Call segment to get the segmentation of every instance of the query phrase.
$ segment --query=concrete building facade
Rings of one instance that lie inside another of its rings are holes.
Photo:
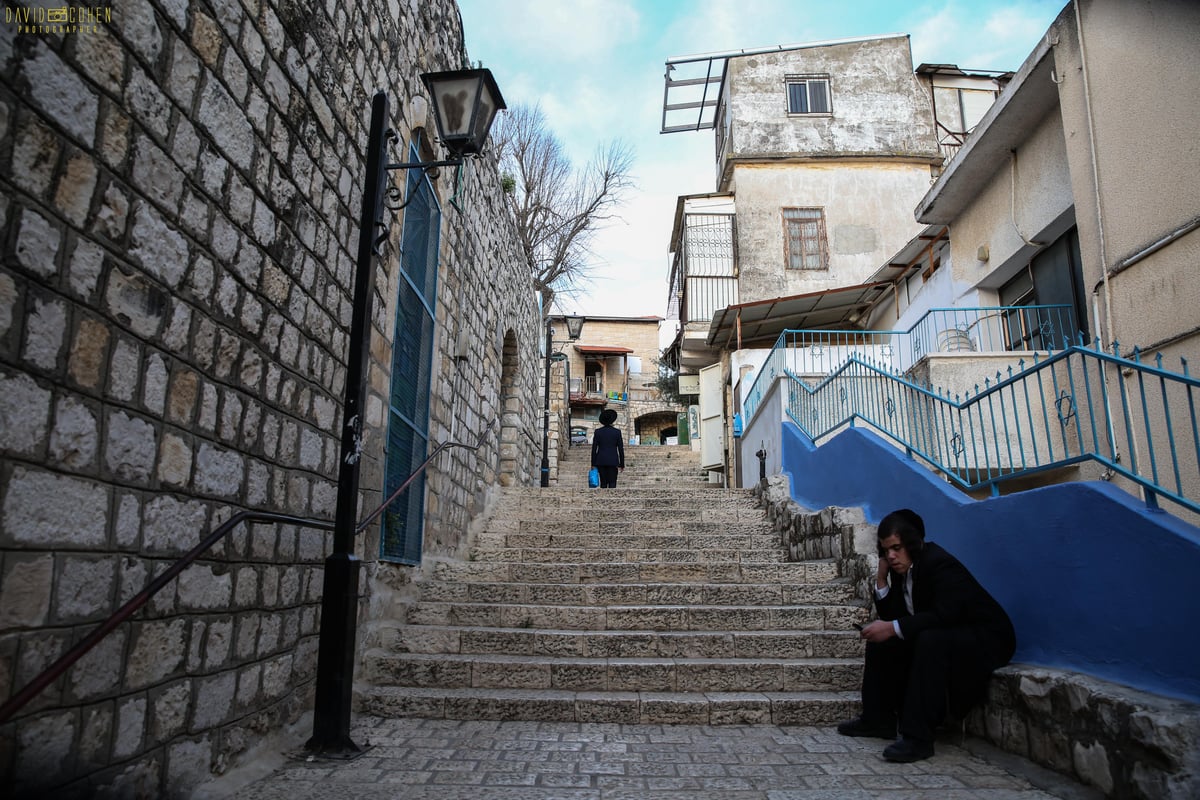
[[[843,364],[853,345],[878,360],[886,343],[888,367],[909,381],[949,397],[966,399],[1009,376],[1053,411],[1056,445],[1076,456],[1071,463],[1022,477],[1024,487],[1102,478],[1155,505],[1157,493],[1175,499],[1172,512],[1195,522],[1194,499],[1200,495],[1189,399],[1195,379],[1186,374],[1197,355],[1194,271],[1196,229],[1200,227],[1195,164],[1187,140],[1158,144],[1150,134],[1162,124],[1188,125],[1200,111],[1182,76],[1197,64],[1191,42],[1200,31],[1200,16],[1190,3],[1161,3],[1146,15],[1120,3],[1085,0],[1067,4],[1017,73],[1004,75],[1005,88],[955,151],[914,211],[925,228],[869,276],[869,285],[879,287],[834,348],[842,358],[815,357],[829,342],[796,343],[790,359],[817,370],[803,376],[814,385]],[[1027,418],[1004,436],[1014,456],[997,455],[986,468],[976,455],[947,454],[978,473],[992,469],[1020,471],[1021,461],[1047,458],[1052,445]],[[1084,353],[1095,374],[1089,387],[1080,370],[1058,376],[1055,391],[1035,389],[1037,363],[1080,343],[1099,353],[1129,359],[1117,370]],[[1129,101],[1129,70],[1148,70],[1161,63],[1174,65],[1168,76]],[[765,361],[739,355],[733,363],[753,381]],[[962,437],[954,446],[985,452],[978,434]],[[811,305],[836,308],[837,291],[810,298]],[[739,332],[748,329],[749,307],[738,310]],[[783,298],[776,309],[796,308],[797,298]],[[1157,385],[1153,393],[1138,390],[1142,383]],[[1087,427],[1109,433],[1089,438]],[[1013,408],[1003,418],[1016,424]]]
[[[1003,82],[1004,73],[967,73],[952,65],[923,65],[914,73],[908,36],[889,35],[737,52],[707,58],[724,66],[710,69],[716,89],[711,114],[717,160],[716,193],[679,199],[671,242],[670,309],[680,315],[681,331],[671,350],[674,362],[685,373],[720,363],[725,394],[722,413],[727,422],[725,467],[731,476],[738,471],[730,434],[734,415],[741,412],[738,385],[757,370],[780,330],[801,327],[849,327],[861,322],[872,298],[858,297],[845,303],[827,302],[819,315],[779,307],[756,335],[741,325],[743,307],[832,293],[869,282],[876,270],[922,230],[911,213],[950,153],[961,144]],[[667,111],[671,110],[672,77],[669,70]]]
[[[1188,138],[1161,137],[1162,130],[1187,130],[1200,120],[1200,108],[1186,78],[1200,63],[1193,41],[1200,31],[1200,9],[1190,2],[1164,2],[1141,8],[1104,0],[1069,3],[1023,66],[1011,91],[987,118],[978,135],[916,208],[920,222],[951,225],[953,272],[957,293],[1002,300],[1005,288],[1023,273],[1031,273],[1035,292],[1042,283],[1036,260],[1064,236],[1073,237],[1070,266],[1078,283],[1081,326],[1106,347],[1117,341],[1127,354],[1135,344],[1143,351],[1185,356],[1196,351],[1198,290],[1191,278],[1197,259],[1200,195],[1197,162]],[[1149,69],[1162,74],[1148,86],[1135,87],[1132,75]]]
[[[942,162],[928,87],[913,72],[908,36],[890,35],[735,53],[713,58],[724,61],[711,126],[715,132],[716,192],[729,199],[722,213],[732,214],[729,275],[736,286],[698,308],[688,306],[689,276],[708,272],[694,269],[684,254],[684,234],[694,229],[686,217],[702,212],[681,204],[711,206],[710,196],[682,198],[670,247],[676,257],[671,282],[672,302],[707,315],[684,318],[680,350],[684,362],[698,366],[716,361],[715,352],[703,342],[713,310],[729,305],[815,292],[862,282],[880,263],[918,232],[911,207],[928,189],[932,171]]]
[[[145,2],[106,7],[77,28],[12,17],[0,27],[0,697],[8,698],[212,529],[240,510],[258,509],[328,520],[334,512],[353,280],[371,95],[381,86],[390,92],[395,159],[441,157],[419,74],[463,66],[463,28],[453,1],[324,5]],[[0,728],[0,779],[11,797],[176,797],[234,766],[272,733],[298,721],[311,704],[328,533],[297,525],[256,525],[237,529]],[[377,506],[389,481],[441,441],[482,441],[480,448],[442,454],[413,494],[406,556],[381,555],[389,521],[369,527],[354,545],[364,568],[361,623],[385,615],[423,558],[463,548],[470,519],[503,483],[529,483],[537,476],[538,318],[530,282],[492,160],[486,158],[423,180],[420,169],[395,175],[401,194],[421,201],[385,217],[387,232],[376,267],[362,452],[362,514]],[[396,438],[397,381],[419,371],[428,402],[407,445]],[[408,302],[419,233],[430,277],[417,307]]]

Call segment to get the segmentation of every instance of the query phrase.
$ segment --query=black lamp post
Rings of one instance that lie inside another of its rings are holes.
[[[551,411],[550,410],[550,384],[551,364],[553,353],[553,329],[551,325],[552,318],[548,316],[546,323],[544,401],[543,445],[542,452],[540,487],[549,487],[549,432]],[[573,314],[564,318],[566,323],[570,340],[575,341],[580,337],[585,317]]]
[[[304,748],[327,756],[352,757],[361,751],[349,736],[356,637],[360,563],[354,553],[364,410],[372,312],[372,258],[380,254],[375,247],[385,239],[387,227],[383,222],[384,194],[390,195],[388,170],[462,165],[465,156],[480,154],[497,110],[506,107],[489,70],[479,68],[421,75],[434,103],[439,137],[451,156],[448,160],[418,163],[388,163],[387,146],[400,137],[388,126],[389,108],[387,94],[380,89],[373,97],[368,142],[366,178],[362,203],[343,409],[343,419],[332,554],[325,561],[312,736]]]

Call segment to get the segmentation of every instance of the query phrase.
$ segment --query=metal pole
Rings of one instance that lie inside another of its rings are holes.
[[[545,359],[544,413],[543,442],[541,465],[541,474],[540,487],[549,487],[549,473],[550,475],[548,448],[549,442],[550,412],[550,375],[552,340],[553,330],[548,316],[546,322]]]
[[[371,327],[373,238],[376,228],[381,225],[382,202],[387,180],[386,160],[388,101],[386,93],[380,90],[373,98],[368,144],[366,178],[361,214],[343,409],[343,421],[332,554],[325,561],[315,697],[313,734],[304,747],[308,750],[331,754],[352,755],[361,750],[349,737],[359,589],[359,561],[354,554],[356,519],[358,511],[361,445]]]

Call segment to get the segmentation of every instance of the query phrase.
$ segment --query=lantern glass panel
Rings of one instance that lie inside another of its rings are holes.
[[[435,106],[442,124],[442,134],[446,137],[457,137],[468,136],[472,132],[471,125],[475,102],[482,82],[478,76],[468,76],[463,78],[448,80],[440,80],[433,86]]]

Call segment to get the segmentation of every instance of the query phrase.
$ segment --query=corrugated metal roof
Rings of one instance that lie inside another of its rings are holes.
[[[863,313],[892,289],[892,283],[881,282],[836,288],[824,291],[728,306],[714,314],[707,338],[709,347],[734,348],[772,346],[782,331],[790,329],[827,330],[832,329],[857,329]]]

